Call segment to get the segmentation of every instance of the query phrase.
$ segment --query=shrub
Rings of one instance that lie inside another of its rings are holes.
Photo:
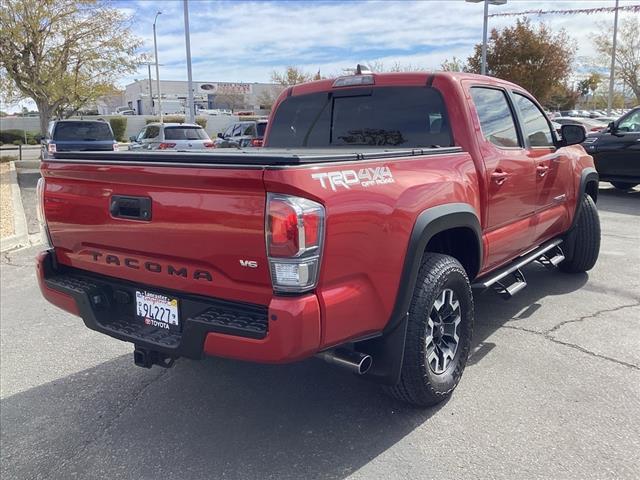
[[[2,143],[13,144],[17,144],[14,142],[24,143],[24,131],[17,129],[6,130],[0,131],[0,140]]]
[[[25,135],[24,130],[18,129],[12,129],[0,131],[0,144],[16,144],[16,145],[25,143]],[[26,143],[31,145],[35,145],[39,143],[40,132],[26,132]]]
[[[195,122],[195,123],[199,125],[203,128],[206,129],[207,123],[207,118],[202,116],[198,117],[196,117]]]
[[[109,122],[114,135],[115,139],[120,142],[126,141],[125,134],[126,133],[127,121],[126,117],[114,117],[109,119]]]
[[[185,117],[182,115],[166,115],[164,116],[163,117],[163,122],[166,123],[185,123]],[[146,120],[146,124],[159,122],[159,118],[157,117],[153,117]]]

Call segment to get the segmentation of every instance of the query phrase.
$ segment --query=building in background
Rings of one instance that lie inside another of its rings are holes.
[[[259,113],[268,110],[269,100],[275,98],[283,88],[277,84],[265,83],[218,82],[194,82],[194,102],[197,110],[226,110],[239,111],[244,110]],[[184,113],[187,100],[187,81],[161,80],[160,85],[163,114]],[[138,115],[149,115],[155,113],[150,97],[150,90],[149,79],[135,81],[125,87],[124,100],[123,106],[127,106]],[[151,83],[151,91],[157,104],[156,82]]]

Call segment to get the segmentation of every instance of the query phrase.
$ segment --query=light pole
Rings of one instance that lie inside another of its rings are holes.
[[[484,2],[483,30],[482,56],[481,67],[481,74],[486,76],[486,66],[487,46],[488,24],[488,10],[489,4],[494,5],[503,5],[507,3],[507,0],[466,0],[466,2],[471,3],[477,3]]]
[[[611,110],[613,105],[614,85],[614,79],[615,63],[617,40],[618,13],[618,7],[620,1],[616,0],[614,19],[613,41],[612,46],[612,51],[610,72],[609,87],[608,99],[607,106],[607,115],[611,115]]]
[[[156,27],[157,18],[163,12],[158,11],[155,16],[153,24],[154,49],[155,57],[156,79],[157,84],[158,100],[159,120],[161,124],[163,121],[162,109],[160,84],[159,69],[159,63],[157,46]]]
[[[183,0],[184,10],[185,36],[188,77],[188,83],[187,112],[186,121],[189,123],[195,123],[194,112],[194,102],[191,59],[190,38],[189,21],[188,0]]]

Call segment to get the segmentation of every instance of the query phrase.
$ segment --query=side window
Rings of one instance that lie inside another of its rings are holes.
[[[55,124],[55,122],[50,122],[46,134],[46,138],[48,139],[52,139],[53,137],[53,131]]]
[[[640,109],[628,115],[623,121],[621,121],[618,126],[618,130],[625,132],[640,132]]]
[[[471,93],[478,115],[484,137],[490,142],[499,147],[504,147],[511,148],[520,146],[512,113],[507,100],[505,92],[495,89],[479,87],[472,87]]]
[[[245,136],[256,136],[255,129],[255,124],[251,123],[252,124],[246,124],[244,125],[242,135]]]
[[[144,128],[139,132],[139,133],[136,139],[136,142],[140,142],[145,138],[146,130],[148,129]]]
[[[521,115],[524,134],[528,139],[531,147],[550,147],[554,145],[552,134],[546,119],[538,107],[528,98],[518,93],[514,93],[515,102]]]
[[[233,130],[231,136],[233,137],[240,136],[242,131],[242,126],[244,126],[240,123],[234,125]]]
[[[224,132],[222,136],[223,138],[227,138],[231,136],[233,129],[234,124],[233,126],[233,124],[227,128]]]

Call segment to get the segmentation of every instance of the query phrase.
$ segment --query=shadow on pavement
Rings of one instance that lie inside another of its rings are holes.
[[[76,473],[79,478],[123,476],[127,478],[344,478],[395,444],[439,411],[439,407],[423,410],[408,407],[385,396],[378,387],[314,359],[290,365],[261,365],[218,359],[207,359],[200,362],[181,359],[173,369],[148,371],[134,367],[131,356],[126,355],[84,371],[3,399],[1,411],[3,450],[3,474],[13,478],[32,475],[34,468],[46,477],[66,477]],[[495,345],[486,342],[487,336],[513,317],[524,320],[536,307],[538,300],[550,295],[561,295],[580,288],[587,281],[587,275],[567,275],[532,266],[525,270],[529,281],[535,284],[508,302],[489,292],[476,298],[477,320],[474,343],[477,348],[469,363],[478,363]],[[33,459],[33,450],[40,453]]]
[[[474,364],[478,363],[477,355],[486,356],[486,349],[485,340],[496,330],[508,322],[524,328],[532,328],[532,315],[543,305],[539,302],[548,296],[564,295],[580,289],[587,283],[589,277],[587,273],[577,274],[568,274],[555,269],[551,270],[539,264],[535,263],[527,266],[522,269],[529,286],[523,290],[509,300],[505,300],[489,289],[483,292],[474,292],[475,310],[474,344],[475,350],[470,359],[468,364]]]
[[[3,450],[3,478],[30,478],[37,470],[46,478],[67,478],[74,474],[81,478],[239,478],[243,479],[290,478],[343,478],[365,464],[429,419],[439,408],[420,410],[406,407],[385,396],[376,386],[334,369],[315,359],[296,364],[281,366],[260,365],[209,358],[201,362],[180,360],[173,369],[159,372],[152,381],[148,372],[133,366],[132,357],[127,355],[67,377],[3,399],[1,411]],[[116,378],[113,373],[124,370],[130,377],[130,384]],[[133,395],[132,402],[122,402],[127,395]],[[108,410],[118,404],[117,412]]]

